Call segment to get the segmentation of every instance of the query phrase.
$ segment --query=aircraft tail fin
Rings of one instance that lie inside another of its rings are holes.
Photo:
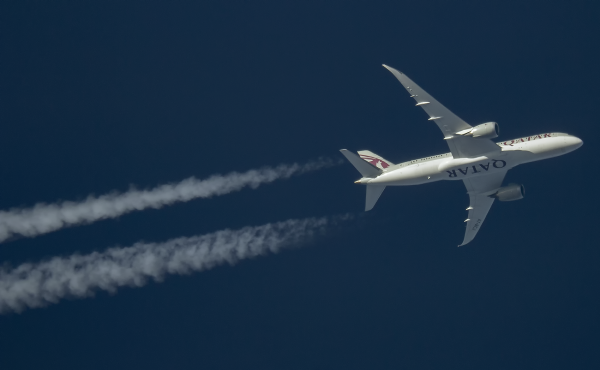
[[[383,171],[383,170],[362,159],[355,154],[345,149],[341,149],[340,151],[356,169],[360,172],[363,177],[368,178],[374,178],[380,175]]]
[[[366,189],[366,196],[365,211],[368,211],[372,209],[375,205],[384,190],[386,186],[378,185],[371,185],[367,184]]]
[[[360,150],[362,151],[358,151],[360,158],[380,169],[383,170],[387,169],[389,167],[394,165],[395,164],[374,153],[370,151],[366,150]]]
[[[339,150],[348,160],[361,174],[365,178],[375,178],[383,172],[383,169],[392,164],[391,163],[376,155],[368,151],[359,151],[360,157],[357,155],[345,149]],[[367,184],[366,189],[366,194],[365,211],[371,210],[375,205],[386,186],[382,185],[371,185]],[[363,158],[363,155],[368,156],[374,156],[379,164],[377,167],[368,159]],[[385,161],[386,167],[383,168],[382,161]]]

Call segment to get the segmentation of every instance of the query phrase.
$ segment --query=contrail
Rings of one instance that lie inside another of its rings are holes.
[[[214,175],[206,179],[200,180],[193,177],[184,180],[178,183],[162,185],[149,190],[139,190],[133,189],[123,193],[114,192],[96,197],[90,195],[84,200],[79,202],[67,201],[51,204],[39,203],[30,208],[14,208],[7,211],[0,211],[0,243],[15,236],[33,237],[78,224],[88,224],[99,220],[118,217],[124,214],[149,208],[160,208],[178,202],[183,202],[198,198],[205,198],[221,195],[240,190],[245,187],[256,188],[260,185],[282,179],[335,165],[340,163],[326,158],[303,164],[284,164],[273,167],[265,167],[240,173],[235,171],[225,175]]]
[[[20,312],[25,309],[45,306],[57,302],[63,298],[85,297],[92,296],[99,290],[114,292],[121,286],[141,287],[151,280],[162,281],[167,274],[188,274],[209,269],[218,265],[227,263],[232,265],[241,260],[279,251],[281,248],[297,246],[309,238],[317,235],[341,221],[349,219],[350,215],[334,217],[295,219],[236,230],[227,229],[204,235],[174,239],[161,243],[137,243],[132,246],[123,248],[110,248],[103,252],[95,252],[85,255],[76,254],[66,257],[55,257],[49,260],[37,263],[25,263],[13,269],[6,267],[0,269],[0,314],[12,312]]]

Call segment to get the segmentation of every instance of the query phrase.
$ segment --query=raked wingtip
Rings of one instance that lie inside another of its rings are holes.
[[[401,74],[403,74],[402,72],[395,69],[385,64],[382,64],[382,66],[392,73],[397,72]]]

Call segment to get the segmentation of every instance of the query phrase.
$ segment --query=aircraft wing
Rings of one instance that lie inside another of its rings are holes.
[[[471,126],[453,113],[401,72],[384,64],[383,66],[391,72],[396,77],[417,103],[429,116],[429,120],[434,121],[442,131],[454,158],[461,158],[476,157],[488,153],[501,151],[500,147],[489,139],[485,139],[459,136],[454,134],[460,131],[472,128]]]
[[[502,172],[479,177],[464,179],[463,181],[467,189],[470,198],[469,213],[466,222],[466,229],[464,239],[462,243],[459,247],[468,244],[476,235],[479,230],[495,199],[495,198],[488,196],[492,194],[501,186],[507,171]]]

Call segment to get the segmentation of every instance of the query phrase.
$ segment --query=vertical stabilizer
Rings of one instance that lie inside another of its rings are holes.
[[[360,150],[362,151],[358,151],[360,158],[380,169],[385,171],[387,168],[394,165],[395,164],[374,153],[370,151],[366,150]]]
[[[378,185],[371,185],[367,184],[366,188],[366,198],[365,211],[368,211],[372,209],[381,195],[384,190],[386,186]]]
[[[345,149],[341,149],[340,151],[356,169],[360,172],[363,177],[368,178],[374,178],[378,176],[382,173],[382,169],[378,168],[371,164],[365,161],[355,154],[350,152]]]

